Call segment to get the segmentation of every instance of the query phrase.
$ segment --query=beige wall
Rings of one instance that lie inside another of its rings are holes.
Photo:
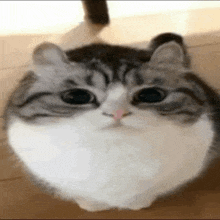
[[[65,2],[59,1],[0,1],[0,25],[1,23],[0,35],[15,34],[25,34],[23,33],[33,34],[65,33],[83,21],[83,17],[84,15],[81,1],[66,1]],[[191,10],[199,9],[218,8],[220,9],[220,1],[107,1],[110,15],[111,18],[121,18],[138,16],[153,15],[166,14],[171,12],[176,13],[176,11],[185,12],[181,20],[175,20],[171,23],[167,23],[166,27],[176,22],[175,28],[183,25],[187,30],[188,22],[187,18]],[[149,22],[154,24],[156,23],[153,21]]]

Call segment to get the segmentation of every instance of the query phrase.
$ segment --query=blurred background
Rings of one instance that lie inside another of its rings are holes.
[[[207,219],[220,217],[220,188],[214,189],[196,189],[179,196],[174,197],[164,201],[158,202],[151,208],[136,212],[124,211],[110,211],[98,213],[88,213],[82,210],[75,204],[62,201],[43,192],[26,179],[26,175],[16,161],[11,159],[15,156],[8,151],[6,132],[2,129],[3,121],[2,113],[7,100],[10,94],[19,81],[24,75],[29,63],[34,47],[44,41],[56,42],[62,49],[69,49],[95,42],[103,42],[141,48],[146,48],[150,39],[163,32],[174,32],[182,35],[188,46],[188,50],[192,58],[193,69],[213,87],[220,91],[220,1],[107,1],[110,19],[110,24],[106,26],[98,25],[91,25],[85,21],[82,1],[73,1],[0,1],[0,219],[29,218],[90,218],[97,219],[116,218],[120,219],[129,218],[156,218]]]
[[[81,1],[0,1],[0,22],[1,24],[0,35],[21,34],[33,34],[64,33],[80,23],[83,22],[83,18],[84,14]],[[112,18],[121,18],[157,14],[165,14],[169,12],[180,11],[185,11],[208,8],[220,8],[220,1],[107,1],[111,20]],[[187,12],[181,22],[180,20],[180,25],[184,26],[183,29],[187,34]]]

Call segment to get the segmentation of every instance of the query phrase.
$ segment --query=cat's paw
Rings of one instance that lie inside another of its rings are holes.
[[[133,202],[131,202],[127,205],[127,209],[138,211],[136,210],[140,210],[144,208],[149,208],[155,200],[155,197],[150,198],[145,195],[141,195],[141,196],[136,197]]]
[[[144,208],[149,208],[152,204],[154,202],[148,202],[150,203],[142,204],[134,204],[129,206],[129,209],[132,210],[136,211],[140,210]]]
[[[111,205],[110,207],[109,205],[95,202],[85,201],[87,200],[83,200],[79,199],[81,200],[76,200],[76,201],[80,208],[81,208],[87,211],[92,212],[97,212],[111,209]]]

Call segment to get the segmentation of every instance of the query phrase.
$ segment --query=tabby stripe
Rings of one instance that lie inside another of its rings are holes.
[[[208,101],[210,105],[217,106],[219,106],[219,100],[220,102],[218,94],[215,90],[211,88],[197,76],[192,73],[187,73],[184,77],[187,81],[192,82],[192,81],[198,84],[205,92],[208,97],[207,98]]]
[[[143,75],[141,75],[137,73],[135,73],[134,76],[136,83],[136,84],[140,86],[140,85],[144,84],[144,80],[142,76]]]
[[[187,88],[179,88],[173,91],[176,92],[181,92],[186,94],[190,96],[192,97],[190,98],[193,98],[199,105],[203,105],[204,103],[204,101],[200,99],[195,95],[193,91]]]
[[[92,69],[93,70],[97,71],[104,76],[106,85],[107,85],[111,82],[110,81],[108,74],[99,66],[99,63],[92,62],[94,63],[90,63],[88,67]]]
[[[41,93],[37,93],[29,97],[23,104],[17,105],[19,107],[23,107],[28,104],[29,104],[34,101],[42,97],[43,96],[50,95],[53,93],[47,92],[39,92]]]
[[[74,113],[73,111],[65,112],[51,111],[51,109],[41,108],[39,108],[33,112],[29,112],[32,110],[26,109],[26,111],[23,111],[17,112],[18,115],[25,120],[35,120],[36,118],[45,117],[67,117],[73,115]],[[28,116],[27,114],[28,112]],[[36,107],[37,109],[37,106]]]
[[[75,86],[78,86],[78,84],[74,81],[72,79],[68,79],[63,82],[67,85]]]
[[[35,75],[34,71],[30,71],[32,70],[28,71],[24,77],[24,78],[21,79],[20,83],[23,84],[29,84],[34,83],[37,79],[36,75]]]
[[[92,86],[93,86],[92,77],[92,75],[88,75],[90,76],[87,76],[85,80],[87,85]]]
[[[72,115],[73,114],[59,115],[46,114],[42,113],[37,113],[30,116],[26,116],[21,114],[19,114],[19,118],[20,117],[25,120],[28,121],[33,121],[39,118],[47,118],[54,117],[52,118],[64,117],[71,117]]]
[[[190,116],[194,116],[199,114],[201,111],[191,112],[186,110],[183,110],[178,112],[174,113],[176,114],[186,114]]]
[[[102,70],[100,69],[97,70],[104,76],[105,80],[105,84],[108,85],[110,82],[108,75]]]
[[[43,109],[49,111],[50,113],[59,114],[64,115],[62,114],[67,114],[71,113],[75,110],[76,111],[80,109],[81,110],[83,110],[83,107],[74,107],[76,106],[71,107],[55,106],[44,106]]]
[[[122,83],[125,83],[125,79],[127,74],[133,69],[137,68],[138,66],[137,65],[127,64],[127,66],[125,70],[122,75]]]
[[[95,86],[92,79],[93,77],[92,73],[91,75],[87,76],[85,79],[86,84],[90,86]],[[107,85],[111,82],[110,81],[107,74],[103,71],[98,70],[99,73],[104,77],[105,81],[105,85]]]
[[[185,114],[190,116],[194,116],[198,114],[198,112],[193,112],[185,110],[179,110],[181,111],[172,112],[174,111],[168,112],[162,112],[159,114],[166,115],[174,115]]]
[[[53,115],[45,114],[41,113],[43,114],[39,113],[36,113],[38,114],[34,114],[30,116],[26,116],[20,115],[21,117],[27,120],[33,120],[40,117],[50,117]]]

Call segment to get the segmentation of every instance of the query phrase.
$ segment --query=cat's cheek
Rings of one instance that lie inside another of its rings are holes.
[[[30,132],[27,129],[25,136],[26,136],[25,140],[23,135],[19,135],[19,129],[12,129],[10,130],[9,131],[9,144],[14,147],[13,148],[13,149],[18,156],[28,164],[38,162],[47,162],[51,161],[57,157],[61,154],[61,150],[57,147],[53,145],[49,145],[48,142],[43,139],[42,136],[34,135]],[[30,137],[32,138],[27,138]]]
[[[34,129],[34,126],[28,126],[18,121],[13,123],[8,133],[9,139],[9,144],[14,147],[12,148],[17,155],[25,164],[30,171],[39,177],[48,181],[52,182],[56,179],[63,180],[69,176],[73,176],[73,180],[78,181],[86,180],[90,177],[91,171],[91,165],[92,155],[90,149],[81,148],[83,143],[78,141],[77,137],[71,129],[62,132],[62,130],[52,129],[46,129],[43,133],[44,127]],[[51,135],[48,135],[48,130]]]

